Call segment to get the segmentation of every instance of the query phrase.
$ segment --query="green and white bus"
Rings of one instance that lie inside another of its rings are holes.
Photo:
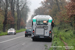
[[[43,39],[53,40],[52,39],[52,29],[53,25],[52,22],[53,20],[51,16],[47,15],[36,15],[38,16],[34,16],[32,20],[32,35],[31,36],[33,41],[40,38]]]

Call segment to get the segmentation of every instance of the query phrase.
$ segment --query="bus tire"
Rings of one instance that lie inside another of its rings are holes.
[[[52,43],[52,39],[51,37],[51,41]]]
[[[52,38],[50,38],[50,42],[52,42]]]
[[[33,41],[35,41],[35,38],[32,38]]]
[[[26,34],[25,37],[28,37]]]
[[[52,38],[51,38],[47,40],[50,42],[52,42]]]

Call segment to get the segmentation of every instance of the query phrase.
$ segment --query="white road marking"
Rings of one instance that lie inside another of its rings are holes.
[[[14,38],[7,40],[0,42],[1,43],[3,43],[13,40],[23,37],[25,37],[23,36],[25,35]]]
[[[21,44],[23,45],[27,44],[25,43]]]

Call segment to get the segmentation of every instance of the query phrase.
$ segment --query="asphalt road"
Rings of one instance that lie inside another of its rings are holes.
[[[47,45],[48,48],[51,46],[52,42],[44,41],[45,40],[41,41],[40,40],[38,41],[32,41],[31,37],[26,37],[24,36],[24,32],[22,32],[15,35],[12,35],[0,36],[0,50],[47,50],[45,49]]]

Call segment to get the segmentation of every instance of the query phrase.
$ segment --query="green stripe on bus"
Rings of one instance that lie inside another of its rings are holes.
[[[50,23],[53,21],[51,20],[47,21]]]
[[[33,19],[33,22],[36,22],[36,19]]]

